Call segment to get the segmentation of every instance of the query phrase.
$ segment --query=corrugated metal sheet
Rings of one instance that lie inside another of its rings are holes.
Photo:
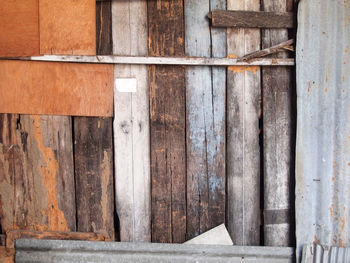
[[[320,245],[314,244],[310,245],[308,245],[304,247],[302,257],[302,263],[339,263],[350,262],[350,249],[348,248],[330,247],[325,247]]]
[[[349,53],[350,43],[350,0],[300,0],[298,9],[297,60],[297,99],[298,113],[297,136],[296,177],[296,220],[297,256],[301,254],[301,245],[315,243],[323,244],[327,246],[350,246],[350,225],[349,221],[350,197],[350,61]]]
[[[127,263],[138,262],[166,262],[230,262],[234,263],[251,262],[262,262],[271,263],[294,262],[294,248],[262,247],[244,247],[225,245],[195,245],[173,244],[141,243],[99,242],[77,241],[44,240],[24,239],[20,239],[16,241],[16,262],[34,262],[38,263],[45,262],[123,262]]]

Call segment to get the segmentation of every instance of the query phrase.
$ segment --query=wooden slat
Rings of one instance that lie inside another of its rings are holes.
[[[0,4],[0,57],[21,56],[30,56],[39,54],[39,25],[38,0],[33,0],[19,1],[11,0],[9,1],[1,1]]]
[[[114,131],[115,165],[116,207],[120,225],[120,241],[151,241],[150,184],[149,106],[147,76],[147,70],[146,66],[115,65],[115,78],[128,78],[132,77],[137,79],[137,91],[134,93],[127,93],[119,92],[115,87],[114,102],[115,108]],[[147,1],[143,0],[112,1],[113,41],[113,53],[119,55],[136,55],[145,56],[147,53]]]
[[[77,230],[81,232],[105,232],[113,240],[115,235],[114,232],[114,194],[113,171],[113,155],[112,132],[112,119],[108,118],[74,117],[74,148],[76,193],[77,211]]]
[[[265,212],[264,237],[264,245],[271,246],[292,246],[293,235],[291,227],[292,220],[291,216],[282,222],[278,222],[278,218],[276,216],[273,221],[268,222],[266,215],[272,212],[276,213],[280,211],[292,209],[292,184],[291,182],[293,174],[293,148],[295,127],[293,123],[293,118],[292,101],[293,95],[292,73],[291,69],[282,67],[274,68],[263,68],[262,72],[263,84],[263,126],[264,164],[264,208]],[[288,39],[288,31],[284,29],[277,30],[262,30],[262,42],[263,48],[267,48],[277,44]],[[283,12],[292,10],[287,10],[287,0],[265,0],[262,2],[263,10]],[[285,52],[281,52],[273,57],[285,58],[289,55]]]
[[[225,102],[226,78],[224,69],[205,67],[188,67],[186,82],[186,105],[187,155],[187,230],[188,238],[192,238],[224,222],[225,218]],[[225,57],[225,32],[211,31],[208,22],[205,17],[211,5],[221,5],[220,8],[225,8],[224,1],[194,1],[186,0],[185,4],[186,46],[186,55],[191,56],[210,57],[211,55]],[[213,43],[213,49],[210,48]]]
[[[294,14],[291,12],[265,12],[243,11],[229,11],[215,10],[209,14],[213,27],[228,27],[251,28],[292,28],[295,26],[294,19]]]
[[[0,245],[0,262],[3,263],[14,263],[15,257],[15,249],[5,248],[7,247],[1,247]]]
[[[73,117],[74,129],[74,146],[76,193],[77,211],[77,230],[84,232],[106,232],[113,241],[115,237],[114,222],[114,189],[113,166],[113,133],[112,118]],[[112,54],[111,31],[111,2],[99,2],[97,5],[96,15],[97,25],[97,54]]]
[[[23,229],[45,231],[75,231],[76,219],[73,165],[73,156],[71,126],[70,118],[54,116],[36,116],[1,114],[0,119],[0,192],[1,214],[1,224],[3,232],[12,229]]]
[[[0,61],[0,112],[7,113],[40,114],[70,115],[93,116],[112,116],[113,112],[113,65],[101,65],[79,64],[51,62],[9,61]]]
[[[39,0],[39,7],[40,39],[40,54],[60,54],[83,55],[96,55],[96,0],[62,0],[58,1],[44,0]]]
[[[185,241],[186,227],[186,184],[185,119],[185,71],[183,67],[171,66],[150,66],[149,71],[150,100],[151,160],[152,192],[152,241],[166,243],[181,243]],[[149,55],[156,56],[184,56],[184,45],[183,2],[179,0],[171,0],[169,1],[148,1],[149,45]]]
[[[233,66],[228,68],[227,75],[227,184],[227,226],[230,234],[235,245],[259,245],[260,239],[260,164],[259,141],[259,121],[260,77],[260,67],[237,67]],[[235,57],[240,57],[248,53],[256,51],[260,49],[260,33],[258,29],[228,29],[227,34],[227,42],[228,56]],[[227,4],[228,10],[259,10],[260,6],[260,0],[252,0],[242,1],[228,0]]]

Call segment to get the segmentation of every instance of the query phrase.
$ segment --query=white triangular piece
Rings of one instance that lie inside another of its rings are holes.
[[[184,243],[185,244],[198,244],[217,245],[233,245],[232,239],[231,238],[224,224],[222,224],[218,226]]]

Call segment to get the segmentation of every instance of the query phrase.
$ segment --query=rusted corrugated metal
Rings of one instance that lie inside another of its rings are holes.
[[[350,225],[349,220],[350,196],[350,63],[349,49],[350,45],[350,1],[344,0],[301,0],[299,4],[298,15],[297,52],[297,102],[298,110],[296,172],[296,222],[297,254],[300,256],[302,246],[313,242],[328,246],[350,246]]]
[[[302,257],[302,263],[337,263],[350,262],[350,249],[348,248],[330,247],[325,247],[320,245],[312,244],[314,245],[309,245],[304,247]]]

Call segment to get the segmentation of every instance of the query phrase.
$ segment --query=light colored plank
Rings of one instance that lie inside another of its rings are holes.
[[[227,225],[234,244],[237,245],[259,245],[260,239],[260,164],[259,141],[259,112],[260,108],[259,104],[260,94],[260,67],[237,67],[233,66],[228,68],[227,75],[227,181]],[[227,29],[227,40],[228,56],[235,57],[240,57],[248,53],[256,51],[260,49],[260,31],[256,29]],[[230,10],[246,10],[259,11],[260,5],[260,0],[252,0],[242,1],[228,0],[227,7]]]
[[[282,67],[276,67],[274,68],[263,68],[262,72],[263,84],[263,128],[264,162],[264,206],[265,214],[271,213],[280,213],[279,211],[289,211],[289,216],[284,217],[287,220],[279,220],[276,216],[273,222],[269,222],[265,215],[264,234],[264,245],[269,246],[289,246],[293,245],[291,224],[292,218],[292,186],[291,179],[293,168],[293,147],[294,133],[293,129],[292,90],[292,74],[290,69]],[[288,39],[288,31],[285,29],[271,29],[262,31],[262,42],[263,48],[267,48],[277,44]],[[287,9],[287,0],[263,0],[263,7],[264,11],[274,11],[279,12],[292,11]],[[287,58],[287,52],[281,52],[275,57],[282,58]]]
[[[223,58],[189,57],[147,57],[137,56],[139,57],[131,56],[63,56],[45,55],[43,56],[39,56],[15,58],[10,58],[13,60],[48,61],[66,62],[87,63],[114,64],[123,64],[156,65],[173,65],[196,66],[223,66],[221,67],[230,66],[295,66],[294,59],[277,59],[259,58],[248,61],[250,62],[239,61],[239,59],[233,58]]]
[[[0,57],[21,56],[26,56],[39,55],[39,23],[38,0],[34,0],[18,1],[12,0],[10,1],[1,1],[0,4]]]
[[[221,69],[213,69],[209,67],[187,67],[186,99],[187,155],[187,231],[188,237],[194,237],[224,222],[225,218],[225,71]],[[218,47],[225,40],[225,33],[221,31],[210,31],[209,23],[206,19],[206,15],[210,10],[210,1],[206,0],[197,1],[185,0],[185,50],[187,56],[211,57],[213,52],[215,57],[225,56],[225,45]],[[212,34],[215,47],[211,50],[211,38]],[[211,4],[223,5],[219,1]]]
[[[96,55],[96,0],[62,0],[58,1],[44,0],[39,0],[40,42],[40,54],[59,54],[82,55]]]
[[[150,232],[150,159],[149,128],[149,94],[147,82],[147,70],[146,66],[131,65],[115,65],[115,78],[128,78],[132,77],[137,79],[137,91],[134,93],[126,93],[118,92],[115,88],[114,102],[115,108],[114,133],[115,155],[115,175],[116,197],[116,207],[119,218],[120,226],[120,237],[121,241],[150,241],[151,237]],[[113,48],[113,53],[117,55],[139,56],[143,56],[147,55],[147,2],[143,0],[137,1],[129,0],[112,2]]]
[[[113,65],[76,64],[53,62],[13,61],[0,61],[0,112],[5,113],[38,114],[67,115],[90,116],[112,116],[113,112]]]

